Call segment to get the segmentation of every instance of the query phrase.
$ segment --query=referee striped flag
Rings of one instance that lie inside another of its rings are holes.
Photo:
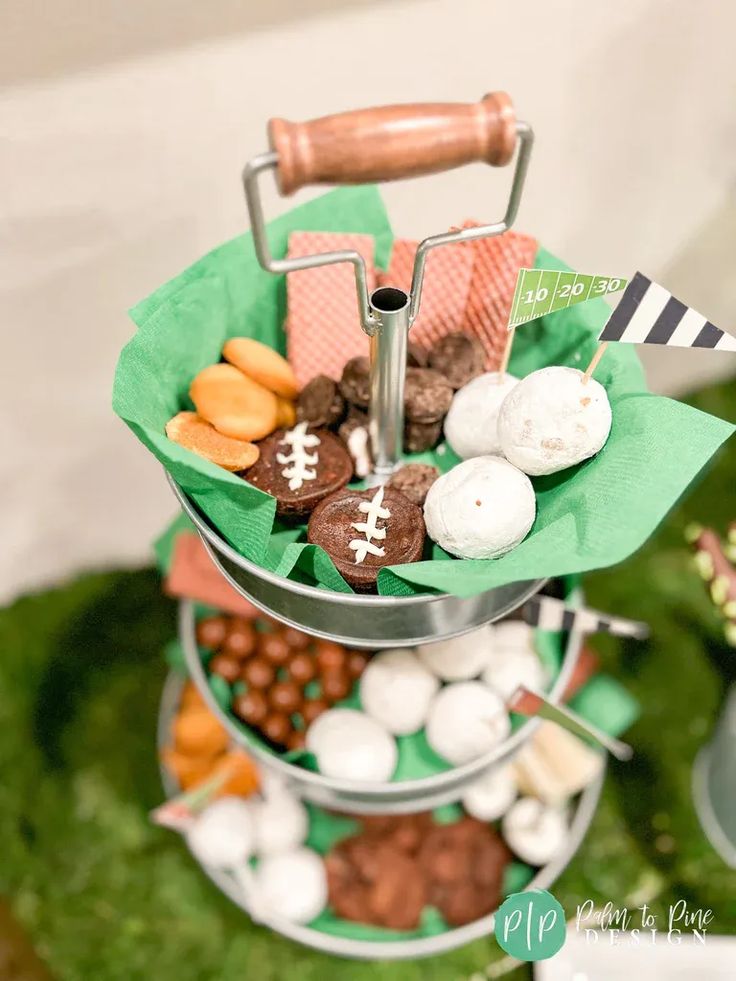
[[[537,596],[528,601],[523,608],[522,615],[526,622],[541,629],[553,631],[577,631],[585,633],[605,632],[615,636],[628,637],[641,640],[648,636],[649,628],[645,623],[607,615],[588,608],[577,608],[569,606],[561,600],[546,596]]]
[[[657,283],[636,272],[624,291],[620,300],[599,337],[599,341],[618,341],[628,343],[648,344],[736,351],[736,337],[717,328],[702,315],[679,300]]]

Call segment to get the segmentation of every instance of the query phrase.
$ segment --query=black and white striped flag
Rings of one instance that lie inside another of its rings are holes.
[[[575,608],[567,605],[564,601],[546,596],[537,596],[528,601],[523,608],[522,615],[525,621],[532,626],[551,631],[573,630],[585,633],[605,632],[615,636],[629,637],[641,640],[647,637],[649,633],[648,625],[644,623],[607,615],[588,608]]]
[[[624,291],[620,300],[599,337],[599,341],[616,341],[628,343],[649,344],[736,351],[736,338],[716,327],[703,316],[677,299],[659,284],[636,272]]]

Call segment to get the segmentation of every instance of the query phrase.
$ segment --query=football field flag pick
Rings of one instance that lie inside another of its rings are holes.
[[[518,275],[508,326],[509,330],[539,317],[559,311],[571,306],[620,291],[626,286],[628,280],[621,278],[554,270],[521,268]]]
[[[539,596],[527,601],[521,613],[527,623],[541,629],[553,631],[579,631],[585,633],[594,633],[601,632],[621,637],[629,637],[640,640],[648,637],[649,629],[646,623],[608,615],[588,608],[577,608],[569,606],[561,600],[552,597]]]
[[[600,342],[615,341],[629,343],[701,348],[736,352],[736,337],[717,328],[702,315],[676,298],[659,284],[636,272],[599,337]]]

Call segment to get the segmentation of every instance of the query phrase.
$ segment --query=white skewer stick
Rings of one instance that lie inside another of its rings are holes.
[[[582,380],[582,384],[587,384],[606,350],[609,342],[605,341],[600,343],[583,376]]]
[[[515,335],[515,327],[509,330],[502,357],[498,371],[499,381],[503,381],[507,372],[510,359],[511,351]]]

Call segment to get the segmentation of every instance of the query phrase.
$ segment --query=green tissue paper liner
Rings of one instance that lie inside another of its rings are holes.
[[[166,422],[188,404],[188,385],[199,370],[219,360],[223,342],[230,336],[248,335],[284,351],[285,283],[259,267],[249,233],[210,253],[131,310],[139,330],[120,354],[113,390],[113,408],[162,463],[230,544],[246,557],[279,574],[335,591],[351,591],[322,549],[304,542],[303,529],[287,528],[275,519],[275,499],[170,441],[163,435]],[[440,590],[465,598],[511,582],[592,570],[620,562],[641,546],[718,448],[733,432],[733,425],[680,403],[648,393],[634,347],[611,343],[594,376],[606,386],[613,409],[613,428],[607,444],[596,457],[562,473],[534,479],[538,508],[536,523],[525,542],[497,560],[452,560],[435,545],[428,560],[381,570],[378,582],[379,593],[404,596]],[[611,312],[604,300],[595,300],[534,320],[516,330],[510,370],[519,377],[550,363],[585,368],[596,348],[596,337]],[[377,264],[386,268],[392,237],[385,211],[374,187],[341,188],[295,209],[268,225],[273,254],[283,256],[291,230],[349,231],[374,235]],[[457,461],[449,450],[441,447],[415,458],[433,462],[445,471]],[[566,270],[565,264],[540,248],[536,267]]]

